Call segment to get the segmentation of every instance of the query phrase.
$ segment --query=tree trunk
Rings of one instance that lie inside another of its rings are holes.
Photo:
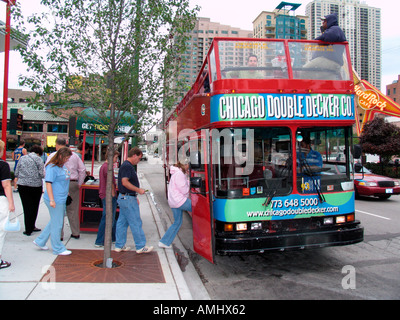
[[[106,221],[105,228],[104,247],[103,268],[107,268],[107,260],[111,258],[112,242],[112,231],[113,219],[112,196],[112,179],[114,179],[113,160],[114,152],[108,152],[108,159],[107,157],[108,164],[107,173],[106,196]],[[114,134],[112,134],[112,141],[109,134],[109,147],[108,145],[109,150],[114,150],[114,144],[113,142],[114,138]],[[109,264],[108,267],[111,268],[112,267],[112,263],[111,266]]]
[[[112,269],[112,263],[108,264],[107,265],[107,261],[111,258],[112,242],[112,230],[113,220],[112,191],[112,187],[114,176],[114,165],[113,161],[114,157],[114,131],[116,126],[115,111],[115,105],[111,102],[110,109],[110,123],[108,135],[108,155],[107,160],[108,164],[107,171],[106,194],[106,221],[105,228],[104,247],[103,264],[103,268],[107,268],[107,266]]]

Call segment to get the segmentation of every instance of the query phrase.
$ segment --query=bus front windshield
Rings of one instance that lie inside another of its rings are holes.
[[[278,195],[290,194],[292,187],[292,163],[291,136],[289,128],[281,127],[283,128],[240,128],[219,130],[216,139],[213,133],[213,153],[215,188],[215,194],[219,197],[237,198],[246,197],[264,197],[270,195],[272,192]]]
[[[215,195],[220,198],[238,198],[283,196],[294,192],[293,176],[297,176],[296,181],[297,192],[301,194],[338,192],[352,190],[351,170],[349,149],[351,144],[350,137],[350,128],[345,127],[335,128],[324,127],[304,128],[298,128],[295,138],[288,127],[256,128],[236,128],[214,129],[213,136],[212,157]],[[292,150],[292,139],[296,139],[296,150]]]

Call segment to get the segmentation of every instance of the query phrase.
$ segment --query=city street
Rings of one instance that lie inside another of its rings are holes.
[[[262,255],[238,256],[217,256],[214,265],[193,252],[191,218],[186,214],[179,236],[212,299],[279,299],[400,299],[400,196],[394,196],[386,201],[366,198],[356,201],[356,216],[365,228],[365,237],[364,242],[350,246],[325,248],[312,250],[266,253]],[[165,197],[163,171],[161,159],[155,159],[150,156],[148,161],[142,161],[138,168],[139,173],[144,174],[151,186],[161,214],[172,214]]]

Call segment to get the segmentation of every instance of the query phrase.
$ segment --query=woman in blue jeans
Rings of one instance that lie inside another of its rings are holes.
[[[50,221],[40,235],[32,242],[38,247],[43,250],[48,250],[46,244],[49,238],[51,239],[51,243],[54,255],[70,255],[72,251],[68,251],[60,239],[63,226],[65,210],[66,210],[66,202],[69,190],[70,173],[64,165],[68,160],[72,154],[71,150],[67,147],[64,147],[59,149],[46,166],[46,172],[45,176],[46,190],[43,197],[45,203],[49,210],[50,216]]]
[[[183,216],[183,210],[192,212],[191,200],[188,198],[189,194],[189,186],[190,188],[188,177],[186,173],[189,167],[189,165],[186,160],[185,163],[178,162],[176,165],[170,167],[170,171],[171,177],[169,184],[168,193],[168,202],[170,206],[173,213],[174,218],[174,222],[169,228],[158,244],[162,248],[171,248],[171,245],[177,234],[182,224]]]

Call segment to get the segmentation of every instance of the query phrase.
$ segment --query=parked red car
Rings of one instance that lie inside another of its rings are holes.
[[[355,168],[354,184],[355,188],[356,196],[370,196],[377,197],[381,199],[387,199],[394,195],[400,194],[400,181],[389,177],[373,174],[370,170],[360,165],[356,165]]]

